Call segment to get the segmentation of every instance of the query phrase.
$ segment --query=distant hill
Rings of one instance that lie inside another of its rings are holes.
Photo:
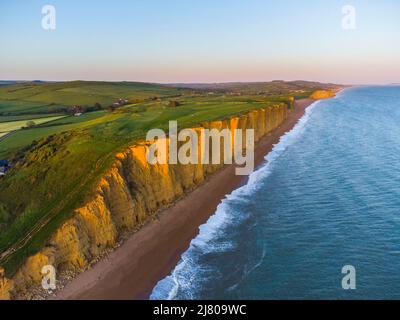
[[[51,82],[38,80],[32,81],[15,81],[1,80],[0,85],[0,116],[12,116],[32,114],[63,113],[68,109],[75,106],[87,108],[92,108],[96,105],[106,108],[120,99],[125,99],[131,102],[143,102],[147,100],[169,97],[173,98],[198,94],[256,95],[270,97],[291,94],[297,98],[307,97],[316,90],[325,90],[339,88],[337,84],[324,84],[316,82],[300,81],[283,81],[279,80],[268,82],[255,82],[245,83],[241,82],[206,84],[164,84],[133,82],[111,82],[89,81]]]
[[[14,84],[18,83],[22,83],[24,81],[20,81],[4,80],[0,80],[0,86]]]
[[[222,92],[234,92],[246,94],[262,94],[273,95],[291,92],[310,91],[321,89],[335,89],[342,86],[335,84],[327,84],[316,82],[312,82],[300,80],[296,81],[288,81],[277,80],[269,82],[240,82],[218,83],[209,83],[205,84],[199,83],[190,84],[182,83],[171,84],[171,86],[190,89],[201,90],[206,90]]]

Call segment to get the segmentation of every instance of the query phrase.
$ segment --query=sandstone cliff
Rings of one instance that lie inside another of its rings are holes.
[[[4,272],[4,271],[0,266],[0,300],[6,300],[10,299],[10,294],[13,290],[13,281],[6,278]]]
[[[321,99],[326,99],[331,98],[335,96],[335,93],[333,91],[329,90],[317,90],[309,97],[312,99],[318,100]]]
[[[40,283],[42,278],[41,270],[44,265],[52,264],[60,272],[82,272],[97,258],[112,249],[123,235],[138,229],[158,211],[168,206],[201,183],[207,176],[219,169],[223,165],[205,165],[199,164],[179,165],[160,164],[150,165],[146,159],[146,152],[150,142],[141,142],[116,155],[113,165],[100,180],[92,197],[81,207],[75,210],[73,217],[63,223],[40,252],[28,258],[11,280],[6,279],[2,271],[0,274],[0,299],[16,298],[31,287]],[[202,123],[202,127],[206,128],[231,129],[255,129],[255,141],[272,131],[282,123],[293,108],[284,104],[280,104],[252,111],[244,115],[229,118],[225,120]]]

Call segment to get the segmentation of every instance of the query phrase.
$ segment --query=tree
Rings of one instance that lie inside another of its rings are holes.
[[[26,124],[27,127],[30,128],[34,127],[36,124],[33,120],[29,120],[31,121],[27,121]]]
[[[74,106],[74,113],[82,113],[83,111],[83,107],[81,106]]]
[[[181,105],[180,102],[174,100],[170,100],[172,101],[169,101],[169,107],[177,107]]]

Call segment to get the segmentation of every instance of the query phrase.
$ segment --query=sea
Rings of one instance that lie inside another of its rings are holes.
[[[270,299],[400,299],[400,86],[368,86],[347,88],[332,99],[318,101],[311,105],[293,129],[284,135],[249,178],[247,184],[227,195],[207,222],[199,228],[199,232],[170,275],[158,282],[151,294],[151,299],[210,299]]]

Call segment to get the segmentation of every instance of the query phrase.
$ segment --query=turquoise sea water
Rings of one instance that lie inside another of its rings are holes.
[[[247,185],[235,191],[222,201],[216,212],[205,225],[201,226],[199,234],[193,241],[170,276],[160,281],[153,291],[151,299],[381,299],[385,298],[400,299],[400,86],[383,87],[363,87],[347,89],[336,98],[318,102],[309,108],[306,114],[291,132],[285,135],[266,158],[266,162],[252,174]],[[356,270],[356,290],[343,290],[341,283],[343,276],[341,270],[344,265],[353,265]]]

